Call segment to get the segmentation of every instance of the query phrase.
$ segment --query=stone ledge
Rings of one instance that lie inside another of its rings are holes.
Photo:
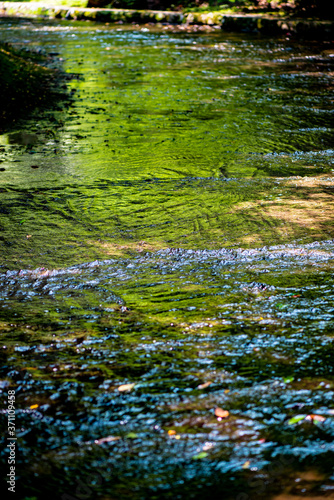
[[[222,21],[222,29],[225,31],[244,32],[253,33],[263,33],[269,35],[283,34],[287,33],[300,36],[314,36],[322,38],[330,37],[334,35],[334,21],[329,21],[304,19],[279,18],[259,14],[257,15],[246,15],[224,15]]]
[[[81,20],[104,22],[111,22],[136,23],[140,24],[151,23],[187,24],[221,26],[222,30],[231,32],[262,33],[268,35],[290,34],[304,37],[329,38],[334,36],[334,21],[311,20],[284,18],[260,14],[225,14],[221,12],[195,13],[184,14],[181,12],[125,9],[89,8],[80,8],[51,5],[38,2],[0,2],[0,16],[7,16],[56,19]]]
[[[93,8],[83,8],[69,7],[46,4],[38,2],[0,2],[0,13],[1,17],[8,16],[57,19],[78,20],[86,20],[102,22],[115,22],[120,21],[129,23],[133,22],[140,23],[155,23],[159,22],[164,23],[172,23],[179,24],[184,22],[184,15],[180,12],[159,11],[147,10],[115,9]]]

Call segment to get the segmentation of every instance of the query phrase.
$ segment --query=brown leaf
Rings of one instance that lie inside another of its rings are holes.
[[[120,437],[116,436],[107,436],[109,437],[102,438],[94,441],[95,444],[101,444],[103,443],[116,441],[121,439]]]
[[[214,412],[216,417],[221,418],[225,418],[229,417],[229,411],[221,409],[222,408],[216,408]]]
[[[135,385],[135,383],[132,383],[128,384],[124,384],[118,387],[118,391],[121,392],[125,392],[129,391],[133,389]]]
[[[208,387],[212,384],[212,381],[207,381],[209,382],[206,382],[202,384],[198,385],[197,389],[204,389]]]
[[[305,420],[312,421],[323,422],[327,419],[326,418],[320,415],[314,414],[310,414],[305,417]]]

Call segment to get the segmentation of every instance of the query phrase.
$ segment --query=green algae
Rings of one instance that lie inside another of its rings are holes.
[[[73,55],[75,39],[65,45],[63,55],[76,77],[69,82],[69,89],[78,97],[75,104],[44,116],[37,116],[27,132],[35,134],[36,144],[19,145],[2,135],[2,179],[7,187],[3,195],[4,210],[1,219],[3,246],[15,250],[7,260],[8,267],[59,266],[76,258],[80,261],[130,252],[174,246],[186,248],[216,248],[220,246],[250,246],[286,242],[301,238],[308,242],[315,238],[332,238],[330,219],[330,183],[332,168],[329,149],[331,144],[331,123],[329,110],[316,111],[320,92],[325,106],[329,105],[331,84],[323,57],[319,48],[316,64],[325,70],[320,81],[313,73],[306,77],[313,63],[307,54],[300,57],[300,75],[294,72],[294,63],[287,55],[292,47],[278,44],[265,64],[258,59],[252,64],[253,49],[243,49],[242,42],[219,41],[218,35],[208,35],[208,47],[196,35],[190,44],[181,34],[173,55],[165,41],[169,38],[137,31],[138,47],[123,41],[116,31],[106,28],[106,38],[101,48],[89,39],[95,28],[79,27],[77,36],[90,45],[91,56],[83,61]],[[319,186],[292,186],[290,176],[309,178],[310,173],[319,178]],[[321,200],[325,188],[328,192],[327,199],[322,198],[326,216],[319,220],[311,204]],[[291,217],[292,203],[300,206],[300,217]],[[278,61],[274,55],[285,50],[287,54]],[[293,114],[290,107],[292,101],[297,102]],[[232,47],[241,55],[235,60]],[[310,90],[305,91],[305,79],[308,79]],[[110,45],[108,36],[114,37],[114,45]]]

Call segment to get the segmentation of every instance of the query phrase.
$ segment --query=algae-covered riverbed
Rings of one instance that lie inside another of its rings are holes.
[[[16,498],[29,500],[49,498],[122,500],[171,499],[225,499],[230,500],[334,498],[333,451],[334,417],[333,393],[334,259],[333,224],[333,45],[328,42],[307,42],[201,30],[166,27],[147,27],[1,19],[0,38],[20,49],[25,47],[61,60],[68,77],[64,84],[72,97],[51,110],[37,110],[0,138],[1,243],[0,292],[1,377],[2,402],[10,390],[16,393]],[[5,479],[8,472],[7,413],[2,405],[2,488],[7,491]]]

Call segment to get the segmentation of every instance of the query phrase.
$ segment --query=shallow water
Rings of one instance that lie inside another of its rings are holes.
[[[307,42],[207,31],[172,28],[1,20],[0,39],[52,54],[55,67],[61,62],[69,76],[65,85],[74,98],[51,110],[39,110],[0,138],[1,172],[1,255],[0,280],[2,364],[1,373],[3,395],[15,387],[17,398],[17,482],[20,498],[42,498],[56,491],[59,498],[143,499],[272,498],[280,494],[333,496],[333,342],[334,311],[333,262],[333,46],[326,42]],[[216,407],[229,411],[227,419],[214,416]],[[2,459],[7,460],[8,450],[2,445]]]

